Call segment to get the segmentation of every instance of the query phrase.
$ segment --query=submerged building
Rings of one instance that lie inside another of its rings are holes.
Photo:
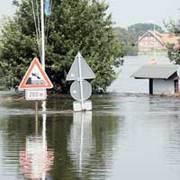
[[[157,94],[171,94],[178,93],[179,91],[179,81],[178,70],[178,66],[170,64],[165,65],[163,64],[147,64],[149,65],[145,65],[138,70],[138,71],[133,74],[133,77],[136,79],[149,79],[149,93],[150,95]]]

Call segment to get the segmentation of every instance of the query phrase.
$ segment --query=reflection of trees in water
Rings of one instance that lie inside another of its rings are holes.
[[[95,176],[97,178],[104,179],[107,174],[106,172],[111,168],[112,162],[113,151],[117,136],[119,128],[119,117],[111,116],[97,116],[99,117],[94,116],[92,121],[92,114],[86,114],[82,116],[80,112],[80,114],[74,113],[74,121],[71,127],[71,132],[69,141],[69,145],[68,149],[69,149],[71,156],[72,161],[73,160],[74,164],[78,170],[82,179],[90,179]],[[81,147],[81,142],[83,144]]]
[[[48,117],[47,126],[47,139],[48,145],[49,147],[53,147],[54,151],[54,163],[52,171],[51,169],[51,174],[54,180],[55,179],[72,180],[76,179],[76,170],[73,165],[68,151],[67,149],[68,143],[68,137],[70,133],[70,129],[72,122],[72,116],[70,115],[61,115],[59,116],[55,116],[52,118]]]
[[[42,171],[45,172],[49,171],[53,162],[54,157],[53,156],[53,151],[48,149],[47,146],[46,140],[45,138],[45,143],[43,143],[42,130],[42,120],[40,119],[41,120],[35,122],[34,117],[26,116],[13,116],[13,117],[6,119],[6,123],[3,129],[6,133],[3,137],[3,155],[5,160],[3,164],[7,169],[7,174],[15,178],[15,174],[10,173],[12,168],[14,168],[16,173],[17,178],[15,179],[22,179],[21,175],[24,174],[24,176],[30,178],[28,179],[33,179],[33,177],[38,176]],[[39,132],[37,131],[38,129],[34,126],[39,126]],[[41,146],[44,144],[46,146]],[[38,170],[37,174],[37,171],[34,170]]]
[[[119,124],[123,122],[124,121],[119,121],[119,118],[120,117],[104,115],[106,116],[98,116],[94,118],[93,119],[92,123],[93,141],[95,144],[95,145],[91,153],[91,159],[92,159],[88,165],[89,169],[96,169],[97,173],[96,173],[99,177],[106,178],[104,177],[109,174],[104,173],[110,170],[108,169],[111,169],[112,163],[113,150],[115,147],[117,141],[119,130],[122,128],[118,127],[123,125],[124,124]],[[91,172],[92,176],[94,172]]]
[[[88,133],[88,137],[86,136],[83,146],[82,165],[82,175],[83,179],[91,179],[92,177],[96,177],[105,178],[106,174],[104,172],[111,168],[113,152],[116,142],[116,138],[118,138],[119,124],[124,121],[119,121],[119,117],[114,116],[102,115],[97,115],[93,116],[92,121],[86,122],[84,125],[84,133]],[[79,166],[77,166],[79,160],[72,154],[76,152],[70,151],[70,144],[72,140],[72,134],[73,128],[77,133],[77,135],[73,137],[74,145],[71,147],[75,147],[75,142],[77,142],[77,149],[79,145],[80,147],[79,141],[80,131],[78,137],[79,125],[73,122],[73,118],[71,114],[65,114],[61,115],[56,115],[47,117],[47,147],[54,150],[54,164],[52,168],[49,173],[52,179],[58,179],[60,178],[64,180],[68,179],[69,180],[79,179]],[[7,134],[3,135],[3,154],[4,158],[9,160],[7,162],[3,162],[6,166],[6,163],[14,163],[13,167],[16,167],[16,171],[20,174],[19,160],[19,156],[20,152],[26,145],[26,137],[30,137],[35,135],[35,123],[34,116],[14,116],[4,120],[8,123],[1,128],[7,132]],[[40,117],[39,120],[39,129],[42,129],[42,122]],[[13,157],[11,155],[13,151]],[[13,158],[17,160],[15,162]]]
[[[2,138],[2,153],[3,157],[2,161],[3,165],[1,168],[2,168],[5,175],[11,176],[18,179],[22,179],[22,178],[19,171],[19,154],[20,148],[24,145],[25,141],[25,137],[31,129],[32,128],[31,123],[32,125],[32,119],[31,117],[19,116],[17,116],[12,117],[4,117],[6,118],[0,120],[1,121],[0,130],[0,135]]]

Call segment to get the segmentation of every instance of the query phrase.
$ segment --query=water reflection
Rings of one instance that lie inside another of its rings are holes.
[[[180,180],[180,174],[180,99],[176,98],[156,96],[152,97],[140,94],[125,94],[107,95],[92,96],[94,107],[93,113],[77,113],[73,114],[69,109],[71,109],[72,103],[70,98],[65,96],[63,98],[58,96],[51,97],[48,102],[47,107],[49,112],[47,120],[42,120],[41,115],[38,120],[34,118],[32,104],[24,101],[15,95],[12,96],[0,97],[0,180],[44,179],[46,175],[46,179],[63,180],[88,180],[92,179],[129,180]],[[122,71],[121,78],[115,82],[114,87],[118,92],[130,92],[128,90],[132,90],[136,92],[145,92],[143,87],[146,87],[142,81],[136,84],[133,79],[127,79],[140,64],[145,62],[138,59],[135,62],[135,57],[130,61],[126,61]]]
[[[29,179],[40,179],[44,180],[50,175],[46,174],[50,171],[53,164],[54,158],[54,153],[52,149],[48,149],[47,147],[46,128],[46,114],[43,114],[42,128],[42,132],[39,134],[38,120],[38,116],[36,116],[35,125],[35,135],[33,136],[31,135],[26,137],[26,144],[24,150],[20,151],[20,163],[22,171],[25,177]]]
[[[113,116],[105,116],[99,117],[94,113],[92,117],[92,112],[79,112],[73,114],[73,121],[70,132],[68,146],[68,150],[76,172],[78,172],[78,178],[83,179],[90,179],[96,177],[99,179],[103,179],[110,175],[112,164],[113,158],[113,154],[117,147],[116,145],[118,130],[120,131],[118,118]],[[123,122],[122,119],[120,119],[120,122]]]
[[[81,175],[82,172],[84,167],[83,165],[89,161],[91,149],[92,147],[92,112],[77,112],[73,114],[73,124],[71,128],[70,137],[68,148],[70,152],[71,158],[78,172],[79,170],[80,174]]]

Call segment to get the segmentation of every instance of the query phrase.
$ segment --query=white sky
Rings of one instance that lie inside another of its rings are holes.
[[[12,0],[0,0],[0,16],[4,15],[8,15],[13,14],[13,13],[15,9],[12,5]]]
[[[110,10],[108,11],[112,12],[113,20],[115,21],[117,25],[120,25],[124,27],[137,23],[150,22],[150,21],[157,22],[157,24],[162,24],[163,20],[167,20],[171,18],[180,19],[180,10],[178,10],[180,7],[180,0],[105,0],[109,3],[110,7]]]
[[[118,26],[126,27],[133,24],[141,22],[148,22],[153,21],[159,23],[157,24],[162,24],[162,20],[167,20],[171,18],[174,19],[180,19],[180,10],[178,10],[180,7],[180,0],[105,0],[109,3],[110,7],[109,12],[113,13],[112,14],[113,20],[115,23],[115,25],[120,25]],[[12,0],[0,0],[0,16],[5,15],[12,15],[15,9],[11,4]]]

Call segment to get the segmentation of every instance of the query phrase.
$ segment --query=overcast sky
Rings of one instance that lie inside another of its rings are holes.
[[[178,17],[180,18],[180,7],[180,0],[106,0],[109,4],[110,7],[108,11],[112,13],[113,20],[115,23],[115,25],[119,26],[126,27],[135,23],[142,22],[149,22],[153,21],[159,23],[157,24],[162,24],[163,19],[164,20],[173,19],[178,19]],[[12,0],[0,0],[0,16],[5,15],[12,15],[15,9],[11,4]]]
[[[110,10],[108,11],[112,12],[113,19],[117,24],[118,25],[126,26],[139,22],[148,22],[153,21],[162,24],[162,20],[167,20],[171,18],[174,19],[178,19],[178,17],[180,18],[180,7],[180,0],[107,0],[110,6]]]

